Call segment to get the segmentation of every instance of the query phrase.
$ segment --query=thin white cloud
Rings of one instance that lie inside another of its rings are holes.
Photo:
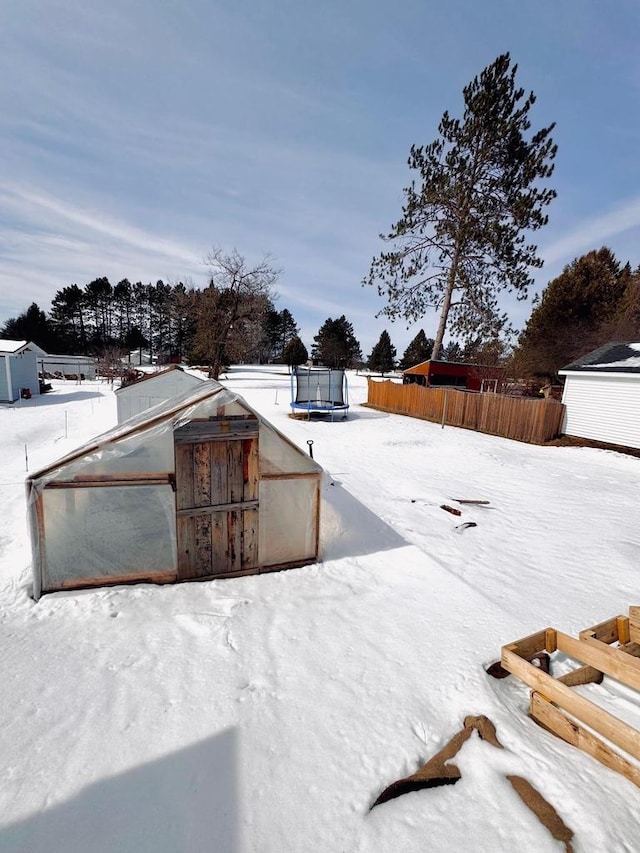
[[[640,196],[626,202],[605,214],[583,220],[567,234],[541,249],[541,254],[547,264],[555,264],[563,261],[568,262],[581,253],[599,248],[609,240],[634,228],[640,227]]]
[[[169,239],[159,237],[134,226],[117,221],[99,212],[81,208],[52,196],[27,190],[17,186],[5,186],[0,193],[0,203],[13,209],[14,213],[27,217],[32,220],[43,220],[42,213],[53,214],[69,223],[80,226],[84,232],[87,229],[130,247],[191,266],[199,262],[198,254],[194,249]]]

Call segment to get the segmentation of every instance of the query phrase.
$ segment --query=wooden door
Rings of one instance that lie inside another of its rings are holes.
[[[220,418],[191,421],[174,432],[178,553],[178,579],[212,576],[258,568],[259,483],[258,442],[258,421],[252,416],[227,416]]]

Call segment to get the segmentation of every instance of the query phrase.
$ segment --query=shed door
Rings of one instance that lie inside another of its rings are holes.
[[[178,550],[178,579],[204,577],[258,567],[259,472],[258,451],[258,423],[255,417],[227,416],[205,420],[194,420],[174,432]]]

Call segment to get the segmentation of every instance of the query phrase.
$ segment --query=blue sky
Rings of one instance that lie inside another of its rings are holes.
[[[278,307],[291,309],[308,346],[324,319],[346,314],[366,355],[386,327],[400,354],[421,326],[433,337],[437,321],[433,315],[411,328],[374,317],[383,304],[374,289],[359,286],[382,242],[378,238],[400,215],[403,187],[411,180],[406,161],[410,145],[432,142],[443,110],[460,115],[463,86],[505,50],[519,65],[518,82],[538,95],[532,115],[534,128],[557,121],[554,137],[559,147],[553,181],[559,196],[549,209],[550,223],[536,238],[546,265],[536,277],[538,290],[576,256],[608,244],[622,261],[640,264],[640,9],[637,0],[438,0],[325,0],[320,4],[302,0],[61,0],[0,0],[0,322],[18,314],[34,301],[47,311],[57,289],[106,275],[114,285],[119,279],[206,282],[205,257],[212,247],[236,248],[251,261],[270,253],[281,270]],[[515,326],[524,325],[532,306],[504,298]]]

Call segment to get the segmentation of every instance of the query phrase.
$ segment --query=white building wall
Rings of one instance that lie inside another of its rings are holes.
[[[562,400],[566,408],[563,429],[564,434],[636,448],[640,448],[640,374],[582,374],[565,373],[566,380]]]
[[[32,396],[39,395],[39,389],[38,368],[35,353],[27,349],[20,353],[7,356],[9,361],[13,401],[19,399],[23,388],[28,388]]]
[[[174,370],[119,389],[116,394],[117,402],[117,418],[120,423],[141,412],[201,384],[202,380],[189,374]]]
[[[9,354],[5,355],[0,355],[0,402],[13,402],[10,371]]]

